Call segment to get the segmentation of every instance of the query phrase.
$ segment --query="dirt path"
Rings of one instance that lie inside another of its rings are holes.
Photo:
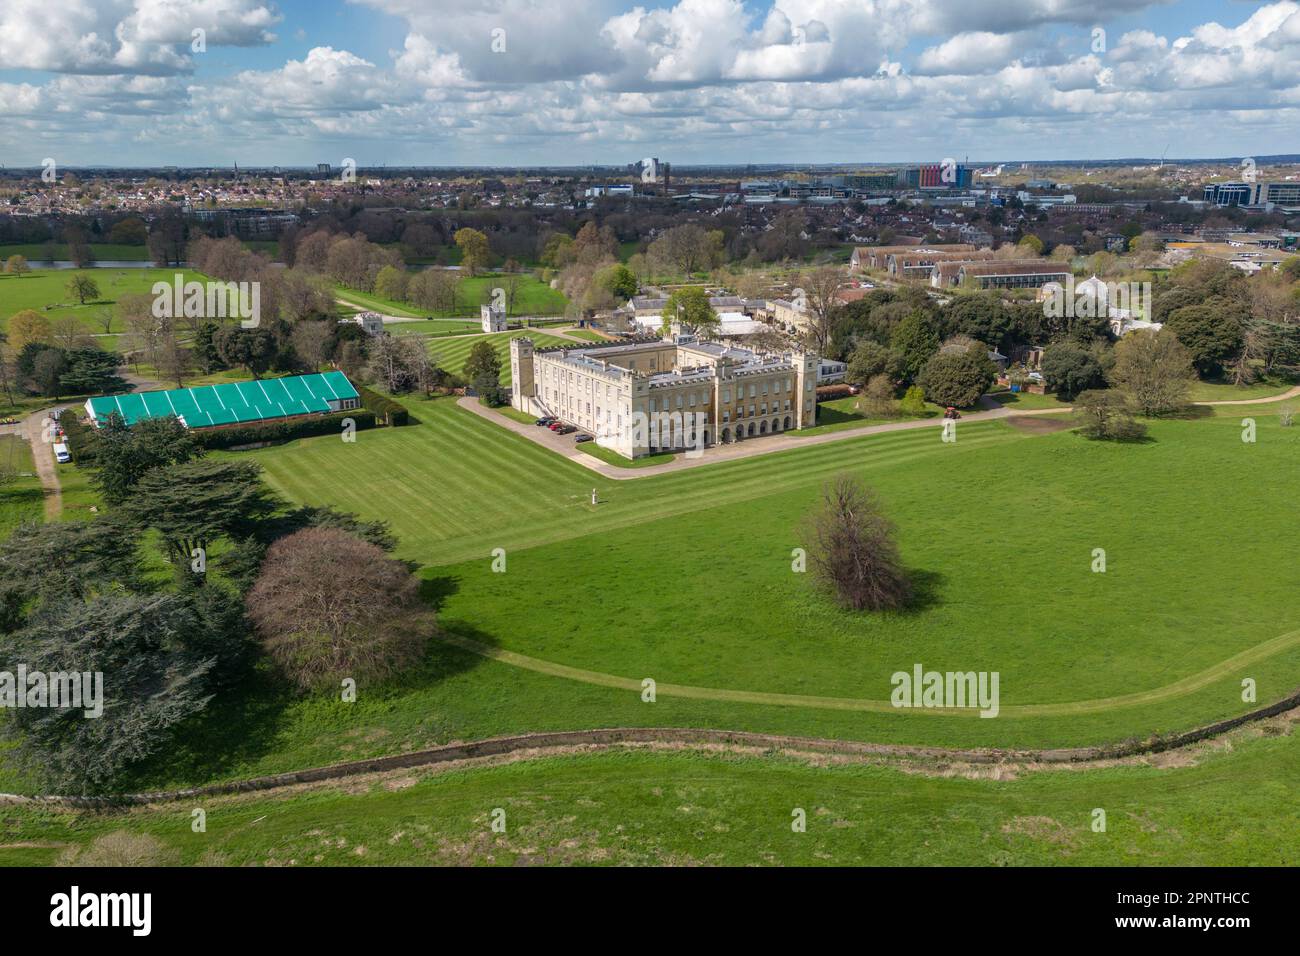
[[[1196,405],[1222,406],[1252,405],[1274,403],[1300,397],[1300,385],[1297,385],[1286,392],[1275,396],[1254,399],[1232,400],[1223,400],[1192,403]]]
[[[1041,704],[1001,705],[998,716],[1015,717],[1057,717],[1102,713],[1121,708],[1162,702],[1191,694],[1252,664],[1300,644],[1300,629],[1271,639],[1200,671],[1165,686],[1109,698]],[[898,709],[886,700],[827,697],[704,687],[656,682],[656,695],[700,700],[845,711],[897,713]],[[586,670],[539,659],[488,645],[456,634],[443,632],[438,639],[483,657],[526,670],[594,685],[641,693],[642,680]],[[917,712],[925,715],[978,718],[979,712],[976,708],[921,708]]]
[[[53,443],[47,440],[46,421],[52,409],[43,409],[28,416],[24,423],[36,471],[42,484],[44,495],[44,517],[46,521],[57,520],[62,513],[61,487],[53,454]]]

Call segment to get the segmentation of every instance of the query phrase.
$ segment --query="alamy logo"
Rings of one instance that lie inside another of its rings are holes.
[[[912,672],[898,671],[891,676],[891,683],[894,687],[890,703],[897,708],[979,708],[981,718],[992,718],[998,716],[1000,672],[950,672],[924,671],[921,663],[916,663]]]
[[[1089,318],[1132,317],[1138,314],[1149,317],[1153,312],[1151,282],[1136,283],[1105,282],[1094,277],[1076,286],[1073,276],[1068,276],[1064,286],[1056,281],[1043,285],[1043,315],[1048,318]]]
[[[50,925],[56,927],[130,927],[136,937],[148,936],[151,931],[151,893],[82,893],[77,885],[73,885],[69,893],[56,893],[51,898]]]
[[[260,323],[260,282],[200,282],[193,280],[186,282],[182,273],[175,273],[172,284],[162,280],[155,283],[151,290],[155,297],[152,306],[152,313],[155,318],[192,318],[215,319],[239,318],[243,328],[256,328]]]
[[[660,449],[684,449],[686,458],[690,459],[702,456],[704,452],[708,414],[695,412],[657,412],[648,414],[636,411],[629,419],[630,441],[637,447],[654,447]]]
[[[0,708],[55,708],[82,709],[85,719],[100,718],[103,713],[103,672],[57,672],[29,671],[25,665],[19,664],[16,672],[0,671]]]

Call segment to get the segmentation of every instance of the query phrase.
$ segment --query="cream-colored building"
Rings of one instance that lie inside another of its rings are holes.
[[[690,337],[537,349],[528,337],[511,340],[512,406],[531,415],[554,417],[590,433],[598,443],[630,458],[665,450],[726,444],[815,425],[819,358],[815,353],[797,352],[770,354],[726,344],[692,341]]]

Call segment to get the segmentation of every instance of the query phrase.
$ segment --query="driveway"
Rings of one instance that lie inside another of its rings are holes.
[[[573,446],[572,436],[558,436],[543,427],[518,422],[478,403],[477,398],[458,399],[458,405],[507,429],[561,454],[567,458],[613,480],[635,479],[727,461],[737,460],[782,451],[836,442],[878,433],[926,428],[942,429],[943,418],[911,420],[849,429],[799,438],[793,433],[752,438],[738,443],[709,447],[697,458],[687,458],[683,452],[677,452],[673,462],[633,469],[610,465],[578,450]],[[1051,414],[1070,409],[1043,409],[1014,412],[999,405],[992,409],[964,414],[961,422],[976,422],[1018,416]]]

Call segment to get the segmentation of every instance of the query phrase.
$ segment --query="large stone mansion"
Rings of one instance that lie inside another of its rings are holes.
[[[812,426],[815,422],[819,358],[807,352],[763,353],[733,345],[695,341],[690,336],[537,349],[527,336],[511,340],[512,407],[532,415],[554,417],[591,433],[597,442],[628,458],[676,448],[722,444]]]

